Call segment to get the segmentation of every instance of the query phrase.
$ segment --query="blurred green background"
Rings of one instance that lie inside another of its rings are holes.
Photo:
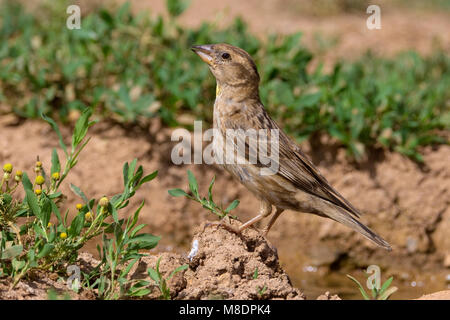
[[[357,56],[349,52],[351,59],[335,58],[326,60],[327,54],[334,51],[337,43],[345,38],[345,24],[341,36],[332,37],[314,32],[314,46],[305,46],[302,32],[270,33],[270,23],[263,17],[259,20],[264,26],[260,32],[249,29],[244,19],[238,17],[224,24],[219,20],[191,24],[182,22],[183,13],[189,6],[189,2],[179,0],[157,1],[154,13],[151,1],[145,9],[133,10],[129,2],[97,1],[90,2],[56,1],[33,1],[28,3],[4,0],[0,9],[0,114],[13,112],[23,118],[34,118],[45,112],[64,122],[69,122],[72,115],[88,106],[94,106],[96,115],[129,124],[149,125],[149,118],[158,117],[168,126],[190,126],[195,118],[211,122],[215,83],[207,67],[188,49],[194,44],[225,42],[244,48],[255,58],[261,77],[261,98],[269,112],[298,142],[314,135],[326,134],[348,150],[348,155],[357,160],[364,158],[368,150],[383,148],[393,150],[421,162],[420,146],[438,143],[448,143],[448,130],[450,126],[450,59],[445,42],[436,41],[429,53],[425,54],[412,50],[404,50],[388,56],[382,56],[369,50]],[[305,16],[329,17],[331,24],[336,15],[358,13],[364,30],[368,1],[345,0],[308,2],[288,0],[280,14],[286,14],[287,9]],[[385,2],[388,8],[449,12],[449,1],[399,1]],[[80,3],[82,10],[82,29],[70,30],[65,27],[67,18],[66,7],[72,3]],[[383,28],[391,28],[387,22]]]

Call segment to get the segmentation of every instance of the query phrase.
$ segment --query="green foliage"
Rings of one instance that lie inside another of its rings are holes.
[[[215,180],[214,176],[208,188],[208,197],[203,197],[199,195],[198,184],[196,178],[190,170],[187,171],[188,175],[189,186],[192,196],[181,189],[178,188],[169,190],[168,192],[170,195],[175,197],[184,196],[199,203],[206,209],[210,211],[216,215],[221,219],[229,217],[236,220],[236,217],[229,214],[234,209],[239,205],[239,200],[234,200],[225,210],[223,207],[216,204],[213,199],[212,190]]]
[[[179,272],[188,269],[188,265],[186,264],[178,267],[170,273],[170,275],[166,278],[163,277],[159,269],[160,262],[161,260],[161,256],[157,261],[156,265],[156,269],[150,268],[149,267],[147,271],[149,276],[155,283],[158,287],[161,293],[161,298],[165,300],[169,300],[171,299],[170,290],[167,284],[168,281]],[[148,282],[147,285],[149,284]]]
[[[391,284],[393,280],[393,277],[391,277],[387,280],[385,282],[379,289],[375,288],[374,287],[371,291],[371,296],[369,296],[368,292],[367,294],[360,282],[355,278],[349,275],[346,276],[354,282],[355,282],[362,295],[365,300],[385,300],[389,299],[390,296],[398,290],[398,288],[396,287],[390,287]]]
[[[61,184],[78,161],[79,155],[89,140],[86,136],[89,128],[94,122],[89,120],[92,112],[89,108],[82,112],[75,126],[70,147],[65,145],[57,125],[52,119],[42,116],[55,130],[59,137],[61,146],[66,156],[62,174],[60,174],[62,166],[56,149],[52,151],[51,177],[47,177],[40,161],[36,162],[34,172],[37,177],[33,184],[27,174],[17,171],[12,181],[12,165],[6,163],[0,187],[0,276],[12,277],[14,286],[33,269],[66,274],[65,266],[75,263],[79,250],[90,240],[102,234],[102,245],[98,247],[101,259],[100,264],[90,273],[85,275],[81,285],[90,288],[97,288],[99,297],[106,299],[116,299],[125,294],[124,289],[128,282],[126,276],[135,262],[143,255],[142,250],[149,250],[156,246],[160,238],[149,234],[139,232],[145,225],[137,225],[139,214],[144,204],[144,201],[133,215],[127,219],[119,219],[119,211],[126,208],[137,190],[143,185],[156,177],[157,171],[144,176],[142,166],[137,167],[137,159],[125,164],[123,169],[124,181],[124,191],[110,199],[103,197],[98,201],[88,198],[78,187],[71,185],[72,191],[82,199],[83,204],[77,205],[77,213],[70,223],[68,219],[68,209],[63,217],[60,212],[62,202],[66,197],[59,188]],[[24,199],[19,199],[14,193],[22,182],[25,195]],[[54,298],[54,294],[49,293],[49,298]]]
[[[324,72],[320,66],[308,73],[306,69],[314,56],[301,44],[301,33],[284,36],[273,35],[261,40],[250,34],[244,22],[238,18],[225,30],[207,22],[194,29],[181,27],[175,18],[186,9],[188,1],[167,0],[169,18],[158,17],[152,18],[147,13],[132,14],[128,2],[117,9],[97,8],[83,17],[81,30],[70,30],[65,27],[66,14],[63,5],[51,10],[28,13],[15,1],[4,1],[0,10],[0,102],[24,117],[37,117],[41,113],[52,113],[65,122],[71,112],[83,110],[85,106],[94,106],[97,114],[124,122],[144,121],[150,117],[159,117],[168,125],[183,125],[190,127],[193,123],[179,123],[181,113],[211,122],[215,83],[206,65],[188,49],[194,44],[225,42],[244,48],[255,58],[261,75],[261,97],[271,115],[297,140],[303,140],[313,134],[324,133],[331,135],[346,148],[351,156],[361,159],[367,148],[380,147],[394,150],[421,162],[422,158],[418,151],[420,146],[438,143],[449,143],[439,134],[450,127],[450,109],[448,103],[450,96],[450,56],[443,50],[438,50],[427,58],[412,52],[404,53],[394,58],[384,59],[368,54],[353,62],[338,62],[331,72]]]

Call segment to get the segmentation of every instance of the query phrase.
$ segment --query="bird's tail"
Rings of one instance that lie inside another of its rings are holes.
[[[332,210],[326,210],[325,212],[328,217],[345,225],[360,233],[373,242],[379,246],[389,251],[393,250],[392,249],[389,243],[382,238],[347,212],[342,208],[330,204],[329,208]]]

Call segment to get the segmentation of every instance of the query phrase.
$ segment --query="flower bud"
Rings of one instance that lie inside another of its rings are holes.
[[[54,172],[52,175],[52,179],[56,181],[58,181],[60,179],[60,175],[59,172]]]
[[[40,189],[36,189],[35,192],[36,195],[41,195],[42,194],[42,190]]]
[[[67,237],[67,233],[66,232],[62,232],[60,235],[61,240],[62,239],[66,239]]]
[[[83,207],[83,205],[79,203],[77,205],[76,203],[76,208],[77,210],[81,210]]]
[[[106,197],[102,197],[99,201],[99,205],[102,207],[107,207],[109,203],[109,199]]]
[[[40,175],[36,177],[35,182],[37,185],[42,186],[45,182],[45,178],[42,176]]]
[[[17,170],[15,174],[14,180],[17,182],[20,182],[22,180],[23,172],[19,170]]]
[[[13,168],[12,164],[10,163],[8,163],[3,166],[3,171],[6,173],[11,173]]]
[[[85,215],[85,219],[88,220],[92,220],[93,216],[92,212],[87,212]]]

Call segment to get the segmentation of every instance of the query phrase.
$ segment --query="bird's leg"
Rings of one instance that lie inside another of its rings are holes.
[[[262,219],[270,215],[272,211],[272,206],[269,202],[265,200],[261,200],[260,205],[260,210],[258,215],[240,226],[239,229],[240,232],[247,228],[251,226]]]
[[[268,233],[270,229],[275,222],[276,220],[284,210],[284,209],[277,207],[276,210],[275,214],[272,217],[270,221],[267,226],[263,229],[263,234],[265,237]]]

